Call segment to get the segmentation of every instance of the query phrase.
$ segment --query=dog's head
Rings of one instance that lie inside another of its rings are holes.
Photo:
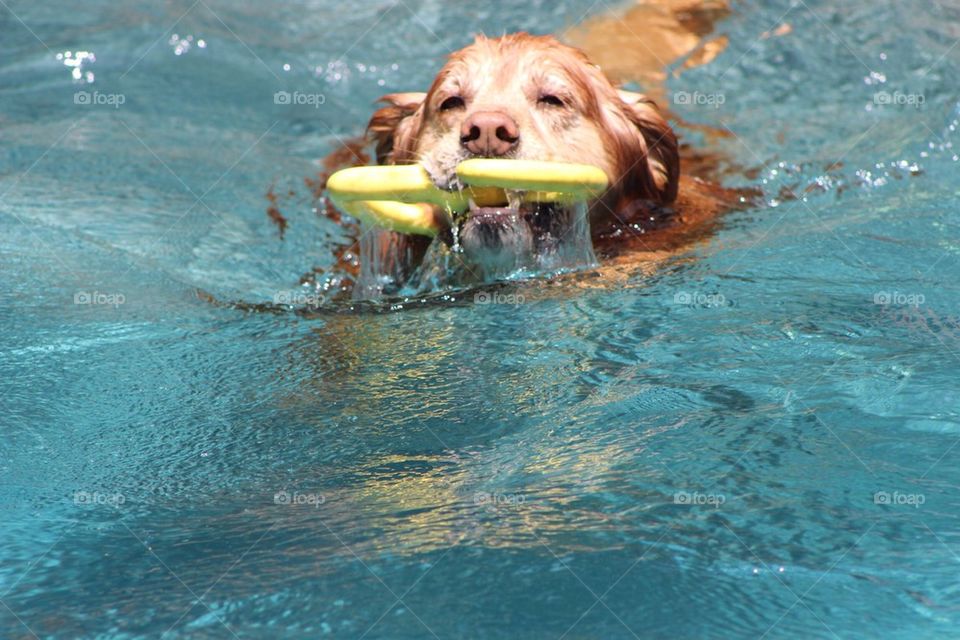
[[[490,157],[587,163],[603,168],[610,180],[610,190],[592,206],[613,217],[638,200],[667,205],[676,197],[679,173],[676,137],[653,103],[640,94],[618,91],[580,50],[564,45],[551,37],[520,33],[492,39],[481,36],[472,44],[452,55],[426,93],[391,94],[381,99],[388,103],[371,118],[368,130],[376,142],[378,162],[398,164],[420,162],[440,188],[457,188],[456,166],[467,158]],[[517,208],[475,209],[459,230],[459,239],[467,255],[508,258],[537,253],[544,241],[555,247],[572,221],[571,212],[554,205],[524,205]]]

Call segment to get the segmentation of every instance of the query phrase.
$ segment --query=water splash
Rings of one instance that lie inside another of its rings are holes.
[[[71,68],[71,77],[76,82],[94,83],[95,75],[92,71],[85,69],[86,66],[91,65],[96,62],[96,55],[91,51],[68,51],[70,50],[56,54],[56,59],[64,64],[64,66]]]
[[[538,253],[538,266],[541,270],[555,273],[576,270],[596,265],[597,260],[593,247],[586,203],[580,203],[572,207],[569,226],[560,237],[549,236],[544,243],[544,250]]]
[[[353,292],[353,299],[377,299],[386,294],[395,293],[403,281],[404,271],[403,266],[409,258],[407,244],[400,233],[364,226],[359,240],[360,252],[360,271]]]
[[[543,208],[531,213],[515,214],[499,213],[489,225],[506,240],[495,247],[477,249],[476,244],[463,245],[463,225],[455,223],[447,238],[437,237],[428,247],[421,262],[410,273],[411,247],[400,234],[378,230],[367,230],[360,239],[360,271],[352,296],[354,300],[374,300],[391,295],[418,296],[437,293],[443,290],[487,284],[499,281],[513,281],[539,277],[547,277],[592,267],[597,263],[592,243],[587,204],[581,203],[571,206]],[[519,205],[520,194],[513,194],[511,204]]]

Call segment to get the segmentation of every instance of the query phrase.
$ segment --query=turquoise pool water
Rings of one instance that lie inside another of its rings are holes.
[[[553,32],[608,7],[586,0],[503,2],[286,2],[5,2],[0,9],[0,448],[0,637],[9,638],[786,638],[938,638],[956,636],[960,617],[960,221],[957,134],[960,9],[954,2],[740,2],[719,28],[731,45],[714,63],[670,78],[670,90],[714,97],[671,106],[684,120],[731,130],[720,145],[751,177],[733,171],[727,183],[762,185],[767,205],[731,215],[712,239],[656,272],[605,285],[535,282],[499,290],[495,305],[464,292],[395,311],[301,315],[245,312],[197,297],[198,288],[222,300],[268,303],[314,267],[328,267],[339,229],[313,213],[302,184],[339,137],[359,133],[378,94],[426,86],[444,53],[468,42],[471,30]],[[270,187],[299,190],[282,208],[289,221],[283,242],[265,213]],[[278,90],[308,96],[298,105],[274,104]],[[784,21],[793,28],[785,37],[759,38]],[[811,186],[802,201],[781,197]]]

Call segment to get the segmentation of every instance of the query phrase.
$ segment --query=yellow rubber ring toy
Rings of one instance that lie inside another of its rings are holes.
[[[440,228],[435,219],[433,206],[426,204],[410,204],[402,202],[385,200],[368,200],[362,201],[346,202],[340,205],[348,214],[369,224],[392,231],[421,235],[434,236],[439,232]]]
[[[576,201],[585,200],[604,191],[608,185],[608,178],[602,170],[591,165],[545,161],[526,161],[499,159],[470,159],[460,163],[456,170],[458,177],[466,184],[477,187],[499,187],[505,189],[541,192],[556,192]]]
[[[607,175],[600,169],[590,165],[557,162],[486,159],[472,159],[459,163],[456,173],[466,187],[461,191],[448,192],[437,188],[422,165],[397,165],[348,168],[337,172],[328,179],[327,188],[333,202],[351,215],[379,227],[401,232],[433,236],[441,230],[431,205],[438,205],[455,212],[465,212],[471,199],[484,207],[508,203],[504,189],[524,192],[524,200],[539,202],[568,201],[573,202],[585,200],[602,192],[608,185]]]

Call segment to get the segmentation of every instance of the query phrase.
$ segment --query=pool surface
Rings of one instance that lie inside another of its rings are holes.
[[[444,54],[467,43],[475,30],[556,32],[618,5],[588,0],[335,2],[2,0],[0,15],[0,638],[946,638],[960,634],[960,168],[956,143],[960,108],[960,5],[952,1],[803,0],[738,3],[717,29],[730,43],[712,63],[669,76],[668,90],[704,97],[669,104],[685,122],[730,131],[715,139],[693,126],[677,129],[692,144],[715,146],[733,160],[725,184],[763,187],[765,204],[729,215],[715,235],[650,273],[638,271],[612,283],[585,277],[525,282],[490,291],[457,291],[394,307],[267,313],[216,302],[268,303],[312,295],[297,282],[312,269],[328,273],[342,230],[314,211],[304,183],[340,139],[360,134],[377,95],[426,87]],[[284,195],[285,236],[266,214],[269,190]]]

